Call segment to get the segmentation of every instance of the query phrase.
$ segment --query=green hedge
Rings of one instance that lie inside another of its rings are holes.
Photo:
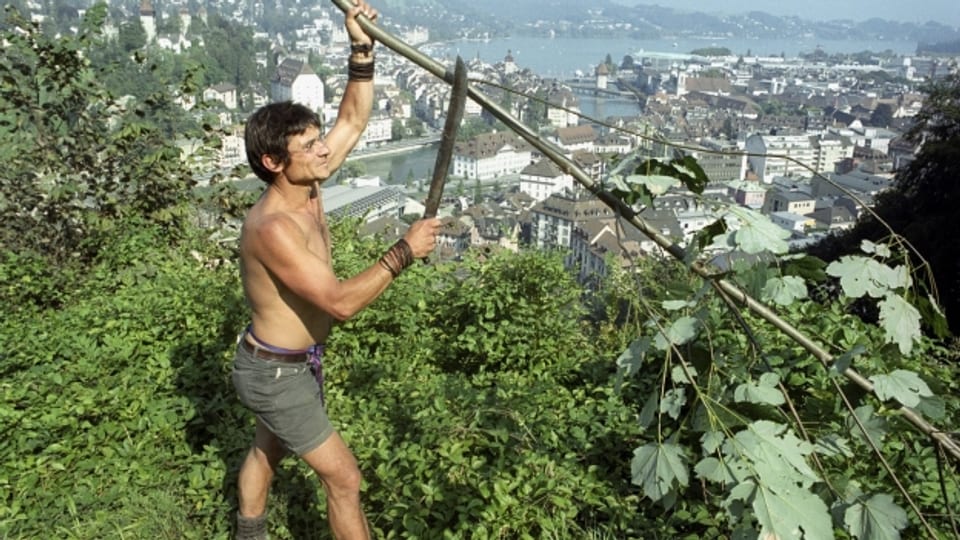
[[[416,266],[368,310],[333,333],[328,358],[330,414],[359,458],[366,479],[363,497],[372,528],[382,537],[577,538],[606,532],[620,536],[643,526],[635,491],[629,485],[629,449],[622,437],[637,429],[630,410],[613,392],[608,379],[589,376],[600,359],[581,333],[576,289],[564,278],[558,257],[531,254],[439,267]],[[0,535],[9,538],[227,538],[231,533],[237,470],[252,437],[252,417],[237,402],[228,376],[235,338],[248,319],[233,258],[199,238],[171,247],[161,230],[137,223],[114,237],[94,265],[70,270],[43,266],[43,257],[5,253],[1,267],[6,301],[18,307],[0,325],[3,436],[0,440]],[[283,463],[271,496],[271,529],[274,538],[326,538],[325,503],[314,474],[291,458]],[[380,243],[349,239],[337,245],[338,272],[351,273],[372,261]]]

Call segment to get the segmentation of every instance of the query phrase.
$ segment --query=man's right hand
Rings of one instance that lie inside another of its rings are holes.
[[[356,17],[361,14],[366,16],[375,23],[378,16],[378,11],[370,6],[365,0],[353,0],[355,5],[346,15],[345,22],[345,26],[352,44],[365,44],[372,45],[373,39],[364,32],[356,21]]]
[[[440,230],[441,222],[438,218],[427,218],[416,221],[405,234],[404,239],[410,247],[415,259],[421,259],[427,256],[435,249],[437,236]]]

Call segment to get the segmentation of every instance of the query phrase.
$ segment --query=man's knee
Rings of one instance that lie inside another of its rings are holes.
[[[332,474],[328,474],[324,480],[331,491],[338,495],[346,495],[359,494],[362,482],[362,474],[358,466],[355,464],[344,466]]]

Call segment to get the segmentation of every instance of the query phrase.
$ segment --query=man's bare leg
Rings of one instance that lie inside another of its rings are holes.
[[[331,529],[338,540],[368,540],[370,536],[366,520],[360,505],[361,474],[355,458],[340,436],[335,432],[322,445],[301,456],[305,461],[320,477],[327,495],[328,517]]]
[[[267,427],[257,420],[254,442],[245,459],[239,472],[238,481],[239,515],[241,520],[245,518],[257,518],[265,515],[269,490],[277,465],[287,452],[277,438]]]

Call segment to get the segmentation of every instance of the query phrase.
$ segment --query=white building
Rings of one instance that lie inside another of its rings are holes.
[[[793,233],[804,233],[808,228],[812,228],[817,224],[814,218],[807,216],[784,211],[774,212],[768,214],[771,222]]]
[[[529,165],[520,172],[520,192],[525,193],[538,202],[547,199],[551,194],[565,191],[572,192],[574,185],[574,180],[572,176],[564,173],[549,159],[542,159],[536,163]]]
[[[323,110],[325,100],[324,95],[324,84],[307,62],[293,58],[285,58],[278,67],[276,75],[271,84],[271,99],[275,102],[290,100],[304,105],[319,113]]]
[[[517,136],[511,133],[490,133],[480,135],[465,143],[458,143],[455,147],[453,161],[453,176],[469,179],[487,180],[505,175],[518,173],[528,166],[532,161],[532,153],[529,145]]]
[[[362,134],[358,147],[362,148],[368,145],[375,145],[392,140],[392,126],[393,120],[388,114],[381,112],[376,112],[371,115],[366,128]]]
[[[599,281],[609,273],[608,260],[623,267],[627,267],[633,262],[656,248],[654,243],[633,227],[624,227],[619,220],[597,220],[584,223],[575,228],[571,243],[571,265],[575,267],[578,273],[578,280],[582,283],[591,283]]]
[[[579,117],[576,113],[580,113],[579,102],[575,95],[569,89],[563,88],[559,88],[552,91],[548,96],[547,118],[551,125],[560,128],[579,125]]]
[[[806,135],[769,135],[753,134],[746,139],[746,150],[749,155],[748,161],[752,169],[762,182],[769,184],[775,176],[798,177],[809,177],[814,174],[807,167],[816,169],[816,152],[811,144],[810,137]]]
[[[224,168],[231,168],[242,164],[246,164],[247,160],[244,136],[242,128],[236,128],[230,133],[221,138],[221,146],[219,150],[219,167]]]
[[[336,185],[322,188],[324,204],[327,214],[333,217],[363,217],[368,222],[384,217],[400,218],[403,214],[406,198],[402,187],[396,186],[362,185],[364,186]]]
[[[827,135],[825,136],[811,136],[810,140],[815,152],[814,167],[818,173],[826,173],[833,172],[837,162],[853,157],[854,145],[849,139],[834,135]]]
[[[151,0],[142,0],[139,11],[140,17],[140,23],[144,30],[146,39],[146,43],[153,43],[157,37],[155,13]]]
[[[574,229],[581,224],[602,219],[610,219],[615,217],[614,212],[600,200],[589,194],[552,194],[547,199],[536,204],[531,210],[531,243],[540,249],[558,248],[567,249],[571,248]]]
[[[237,89],[235,85],[228,83],[221,83],[204,89],[203,94],[203,99],[205,102],[212,101],[221,101],[227,109],[233,110],[237,108],[238,101],[237,98]]]
[[[890,130],[882,128],[857,126],[850,129],[843,130],[839,130],[838,134],[848,137],[854,145],[864,148],[868,148],[885,154],[889,152],[890,143],[900,135]]]
[[[593,127],[589,125],[581,125],[583,126],[566,127],[557,129],[552,141],[562,148],[567,155],[571,155],[576,151],[581,151],[594,152],[597,134]]]
[[[857,170],[844,174],[826,174],[827,179],[816,177],[811,180],[812,192],[815,197],[844,196],[849,192],[857,196],[867,196],[871,199],[881,192],[893,187],[895,182],[890,175],[876,175]]]
[[[428,28],[420,26],[415,26],[415,27],[405,30],[400,33],[404,42],[412,46],[417,46],[429,42],[430,37]]]

